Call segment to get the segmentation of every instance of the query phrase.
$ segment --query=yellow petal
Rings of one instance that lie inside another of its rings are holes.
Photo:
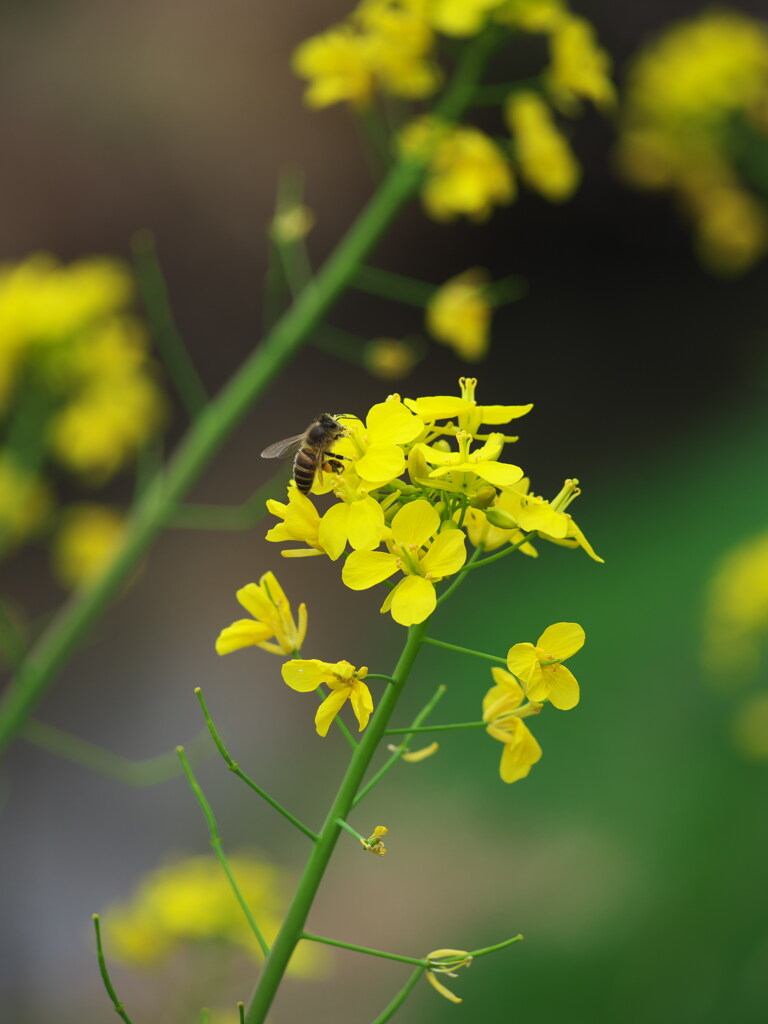
[[[425,422],[432,422],[436,420],[453,418],[472,408],[472,403],[460,397],[454,396],[433,396],[411,400],[406,400],[407,405]]]
[[[559,661],[566,659],[581,649],[585,641],[585,634],[583,629],[579,624],[573,623],[561,622],[549,626],[540,636],[536,646],[546,656],[550,655]]]
[[[465,535],[461,530],[446,530],[438,535],[428,552],[421,560],[421,565],[425,572],[434,578],[440,578],[456,573],[464,564],[466,560]]]
[[[513,741],[506,745],[502,753],[500,765],[500,776],[504,782],[511,783],[526,777],[529,773],[530,769],[542,756],[542,749],[521,719],[515,719],[516,725]]]
[[[349,526],[350,506],[340,501],[328,509],[320,522],[318,533],[318,541],[332,560],[337,560],[346,548]]]
[[[427,746],[414,751],[406,751],[401,754],[401,760],[411,763],[417,763],[422,761],[435,754],[439,748],[439,743],[435,741]]]
[[[396,445],[371,445],[366,452],[355,464],[355,470],[360,478],[368,482],[387,482],[400,476],[404,471],[406,463],[402,449]]]
[[[561,710],[569,710],[578,704],[580,697],[580,689],[577,681],[568,668],[561,664],[544,669],[544,674],[548,677],[549,685],[549,701],[555,707]]]
[[[348,535],[351,546],[357,550],[373,550],[378,546],[385,532],[385,523],[384,514],[379,504],[370,496],[353,503],[349,507]]]
[[[456,1004],[461,1003],[462,999],[450,991],[447,987],[437,980],[432,972],[428,970],[426,974],[427,979],[431,985],[435,988],[437,992],[450,1001]]]
[[[524,695],[523,691],[514,675],[497,666],[493,666],[491,669],[492,676],[498,687],[504,690],[511,702],[513,699],[516,703],[510,706],[516,706],[522,703]]]
[[[424,430],[422,420],[413,413],[400,401],[396,399],[390,399],[372,407],[366,418],[366,430],[373,445],[390,445],[405,444],[415,439]]]
[[[236,621],[221,631],[216,641],[216,650],[219,655],[224,655],[247,646],[257,645],[271,637],[274,632],[270,626],[257,622],[252,619],[245,619]]]
[[[371,714],[374,708],[372,696],[368,687],[365,683],[358,681],[353,684],[351,691],[350,699],[353,711],[359,724],[359,731],[363,731],[367,725]]]
[[[342,569],[342,580],[347,587],[354,590],[361,590],[369,588],[386,579],[397,571],[397,560],[396,556],[386,552],[370,551],[354,551],[347,558]]]
[[[250,583],[236,591],[237,601],[256,619],[263,620],[269,620],[276,611],[265,593],[256,583]]]
[[[510,486],[519,481],[524,474],[521,468],[512,464],[508,464],[495,461],[473,463],[470,470],[481,478],[497,487]]]
[[[420,547],[432,536],[436,533],[440,525],[440,516],[431,504],[423,499],[419,499],[404,506],[394,517],[391,525],[394,538],[397,543],[406,546]]]
[[[333,720],[350,695],[350,689],[345,687],[334,691],[327,696],[318,709],[315,718],[316,731],[320,736],[325,737]]]
[[[407,576],[398,585],[392,593],[391,613],[394,620],[404,626],[410,626],[424,621],[434,610],[436,603],[436,595],[434,586],[431,582],[419,576]]]
[[[517,643],[508,651],[507,660],[508,669],[527,687],[539,666],[539,654],[532,643]]]
[[[331,665],[317,659],[304,660],[300,659],[295,659],[282,664],[282,676],[285,683],[298,692],[311,692],[323,683],[329,681]]]
[[[533,409],[533,403],[525,405],[509,406],[494,405],[492,406],[483,406],[479,408],[482,418],[482,422],[489,425],[494,425],[505,424],[514,419],[524,416]]]

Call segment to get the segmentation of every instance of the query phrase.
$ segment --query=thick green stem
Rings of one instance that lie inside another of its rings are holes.
[[[341,831],[338,820],[346,818],[353,806],[355,796],[371,760],[377,749],[423,641],[426,624],[409,627],[406,644],[393,674],[393,682],[386,690],[355,752],[312,851],[290,907],[264,967],[255,994],[245,1016],[246,1024],[263,1024],[295,947],[302,936],[306,920]]]

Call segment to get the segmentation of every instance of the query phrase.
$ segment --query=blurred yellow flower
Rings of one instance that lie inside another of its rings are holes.
[[[347,661],[343,660],[335,663],[329,663],[315,659],[303,660],[295,659],[282,665],[283,678],[287,685],[299,692],[310,692],[325,684],[332,690],[319,707],[315,717],[316,732],[322,737],[326,736],[332,722],[348,699],[359,724],[359,732],[364,730],[374,709],[372,697],[368,686],[363,682],[369,670],[365,667],[357,669]]]
[[[485,27],[492,12],[504,4],[504,0],[432,0],[428,4],[428,15],[430,22],[436,30],[449,36],[464,37],[475,35]]]
[[[420,158],[429,155],[429,163],[421,194],[424,207],[429,215],[439,221],[448,221],[463,215],[481,223],[489,218],[495,205],[507,205],[515,198],[515,185],[509,162],[499,146],[479,129],[472,127],[441,128],[425,118],[406,126],[401,136],[401,147],[404,153]]]
[[[522,91],[510,94],[505,107],[505,116],[514,141],[515,156],[522,178],[551,202],[560,202],[569,198],[580,184],[581,169],[568,143],[554,122],[550,109],[541,97],[535,93]]]
[[[107,506],[96,504],[80,504],[65,510],[62,524],[53,540],[52,555],[54,570],[60,581],[67,587],[76,588],[86,585],[106,569],[119,547],[124,533],[124,521],[122,516]]]
[[[315,108],[321,108],[340,102],[347,102],[358,108],[367,106],[371,101],[374,85],[373,71],[370,63],[367,42],[347,24],[329,30],[302,43],[293,54],[292,67],[296,74],[311,81],[304,96],[307,106]]]
[[[484,358],[488,349],[492,309],[486,290],[488,275],[482,268],[472,268],[448,280],[436,291],[430,300],[426,313],[426,328],[435,339],[451,346],[460,357],[468,361],[474,361]]]
[[[370,372],[385,380],[397,380],[407,376],[416,363],[417,357],[412,346],[402,340],[391,338],[379,338],[373,340],[366,346],[365,355],[365,363]]]
[[[10,458],[0,453],[0,538],[4,544],[13,544],[21,541],[37,531],[45,522],[51,507],[51,501],[48,489],[44,483],[21,468]]]
[[[585,641],[584,631],[579,624],[561,622],[548,627],[539,638],[536,645],[529,643],[519,643],[510,648],[507,657],[507,667],[521,683],[529,700],[538,703],[549,701],[556,709],[567,710],[573,708],[579,701],[579,686],[573,674],[561,663],[581,649]]]
[[[610,76],[612,64],[610,56],[597,43],[594,27],[585,19],[571,16],[563,19],[559,22],[550,37],[551,62],[545,73],[545,83],[553,98],[554,102],[566,112],[578,111],[579,99],[589,99],[600,109],[610,109],[616,103],[616,91]]]
[[[306,636],[308,619],[306,606],[303,602],[298,608],[298,625],[294,620],[290,604],[281,586],[272,572],[268,572],[260,578],[259,584],[251,583],[237,591],[237,600],[254,618],[236,621],[221,631],[216,641],[217,654],[224,655],[248,646],[257,646],[276,655],[291,654],[300,651]]]
[[[762,692],[751,696],[737,709],[731,724],[731,735],[735,747],[744,757],[754,761],[768,761],[768,693]]]
[[[708,596],[704,627],[705,643],[704,655],[706,667],[727,682],[742,684],[755,676],[762,662],[762,654],[768,632],[768,532],[764,532],[738,544],[722,558],[708,586]]]
[[[495,13],[495,19],[502,23],[514,28],[533,33],[548,33],[559,27],[570,15],[564,0],[507,0]]]

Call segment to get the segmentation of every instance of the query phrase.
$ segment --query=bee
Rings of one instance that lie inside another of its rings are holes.
[[[293,468],[293,478],[299,491],[304,494],[308,494],[319,470],[325,469],[337,473],[342,471],[343,463],[339,460],[347,458],[330,450],[334,442],[349,432],[333,415],[324,413],[311,423],[304,433],[283,440],[269,446],[261,452],[261,458],[275,458],[286,457],[295,453]]]

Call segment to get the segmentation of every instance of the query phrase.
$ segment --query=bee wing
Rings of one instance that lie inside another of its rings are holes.
[[[304,438],[304,434],[299,434],[279,441],[265,448],[261,453],[261,458],[277,458],[286,457],[297,452]]]

